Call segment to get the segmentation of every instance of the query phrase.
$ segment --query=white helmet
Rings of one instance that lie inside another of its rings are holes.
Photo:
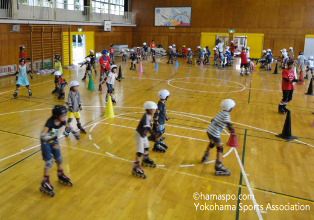
[[[268,52],[271,52],[271,49],[267,49]]]
[[[171,46],[176,47],[176,45],[174,44]]]
[[[130,52],[134,52],[133,48],[132,50],[131,48]]]
[[[146,101],[144,104],[144,110],[150,110],[151,109],[156,110],[158,108],[156,103],[152,101]]]
[[[94,50],[90,50],[90,53],[94,53]]]
[[[230,111],[231,109],[235,107],[236,103],[231,99],[226,99],[222,101],[221,104],[222,109],[226,111]]]
[[[170,50],[172,47],[173,46],[169,46]]]
[[[206,52],[206,48],[203,48],[203,51]]]
[[[264,53],[266,53],[266,50],[261,51]]]
[[[62,75],[60,71],[55,71],[54,74],[56,76],[61,76]]]
[[[313,60],[313,56],[310,56],[309,59],[312,60]]]
[[[192,48],[188,48],[188,51],[192,50],[190,49]]]
[[[140,47],[137,47],[137,49],[140,49]]]
[[[216,46],[215,48],[214,46],[213,50],[217,50]]]
[[[234,41],[231,41],[231,43],[234,43]]]
[[[77,81],[71,81],[70,83],[70,87],[79,86],[79,82]]]
[[[281,50],[284,52],[286,52],[286,48],[285,48]]]
[[[167,90],[163,89],[164,90],[160,90],[158,94],[158,97],[161,99],[166,99],[170,94],[171,93]]]
[[[146,42],[144,42],[143,45],[146,45]]]
[[[226,50],[229,50],[231,48],[228,46],[226,46]]]
[[[113,68],[117,68],[117,65],[112,65],[111,67],[111,71]]]
[[[202,46],[197,46],[198,49],[202,48],[200,47]]]
[[[288,48],[291,50],[293,50],[293,47]]]
[[[247,62],[250,62],[250,59],[247,59]]]
[[[86,59],[87,62],[90,62],[91,60],[88,56]]]

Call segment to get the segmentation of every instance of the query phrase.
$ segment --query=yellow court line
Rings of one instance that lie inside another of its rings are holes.
[[[179,174],[181,174],[193,177],[200,179],[206,180],[210,181],[224,184],[236,187],[247,188],[247,186],[243,186],[236,184],[228,182],[210,178],[199,176],[200,175],[191,174],[184,172],[183,172],[172,170],[168,168],[164,168],[160,167],[162,168],[157,168],[160,169],[172,172]],[[297,198],[292,197],[288,195],[284,195],[270,192],[259,189],[257,189],[251,186],[252,190],[262,192],[268,194],[276,195],[279,196],[295,200],[309,203],[314,204],[314,202]],[[110,158],[114,158],[113,157],[106,154],[96,152],[84,149],[77,148],[72,146],[64,145],[60,145],[66,147],[84,152],[90,153],[98,155],[103,156]]]

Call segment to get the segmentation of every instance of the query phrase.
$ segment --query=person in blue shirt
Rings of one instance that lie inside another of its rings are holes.
[[[273,53],[272,55],[271,49],[268,49],[266,55],[266,59],[267,67],[266,71],[271,71],[271,65],[273,57]]]
[[[210,64],[210,57],[211,53],[208,46],[206,46],[206,51],[205,60],[205,64]]]

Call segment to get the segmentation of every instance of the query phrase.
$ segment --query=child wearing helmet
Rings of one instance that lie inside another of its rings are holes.
[[[198,60],[196,61],[198,65],[199,64],[200,64],[202,59],[203,53],[201,46],[197,46],[197,50],[196,51],[198,54]]]
[[[298,62],[297,69],[300,70],[300,73],[304,71],[305,69],[305,61],[306,59],[304,55],[303,56],[303,52],[300,52],[298,57],[296,58],[298,58]]]
[[[102,85],[104,81],[105,73],[107,76],[107,74],[110,70],[110,59],[108,59],[107,55],[106,57],[107,52],[108,51],[104,50],[102,52],[102,57],[100,57],[99,61],[101,69],[100,71],[99,88],[99,89],[97,90],[102,91]]]
[[[176,46],[174,43],[172,46],[173,53],[174,61],[177,61],[177,51]]]
[[[240,55],[241,60],[241,64],[240,66],[241,70],[240,75],[244,76],[243,75],[243,67],[245,70],[246,75],[248,75],[248,71],[249,65],[247,56],[245,51],[246,51],[244,47],[242,49],[242,53]]]
[[[170,97],[170,93],[168,90],[164,89],[159,91],[158,96],[159,97],[158,108],[155,113],[154,118],[153,131],[157,132],[156,133],[156,136],[151,135],[148,139],[151,141],[155,142],[154,146],[153,151],[160,152],[165,152],[168,148],[166,144],[163,141],[165,138],[162,136],[165,131],[165,122],[171,119],[167,117],[166,110],[166,104],[165,104],[168,100],[169,95]]]
[[[46,193],[52,197],[54,196],[53,187],[50,183],[49,177],[51,166],[52,168],[53,160],[54,159],[57,165],[58,169],[57,174],[59,181],[67,184],[68,185],[72,186],[70,178],[65,175],[63,169],[62,165],[63,161],[58,140],[58,130],[64,126],[70,129],[72,128],[68,126],[70,125],[66,123],[67,111],[66,107],[62,105],[56,105],[52,110],[52,116],[47,120],[43,129],[40,136],[42,156],[45,163],[44,168],[44,174],[43,179],[41,183],[40,191]]]
[[[294,87],[293,82],[298,82],[298,79],[295,78],[295,76],[293,68],[294,62],[293,60],[289,60],[287,63],[287,69],[283,70],[282,75],[282,87],[283,97],[279,105],[278,106],[278,113],[283,114],[284,114],[289,110],[285,108],[287,107],[286,106],[292,99]]]
[[[182,50],[182,57],[185,58],[187,57],[188,51],[188,47],[187,49],[185,45],[183,45]]]
[[[217,154],[215,166],[215,175],[225,175],[229,176],[230,174],[229,170],[223,166],[222,161],[223,152],[223,148],[220,135],[227,126],[231,133],[235,133],[231,123],[230,113],[235,106],[235,102],[231,99],[226,99],[221,102],[221,104],[222,110],[217,113],[206,130],[208,138],[209,138],[210,142],[202,158],[201,162],[204,163],[207,161],[210,155],[210,150],[216,146],[217,150]]]
[[[55,83],[56,87],[55,90],[52,91],[52,94],[57,94],[59,100],[64,99],[65,95],[64,89],[67,84],[66,80],[63,77],[62,79],[62,75],[60,71],[57,71],[54,73],[55,77]]]
[[[89,55],[86,57],[84,58],[90,58],[90,61],[89,61],[91,65],[91,66],[94,70],[96,76],[97,75],[96,64],[96,57],[93,50],[90,50],[90,55]]]
[[[192,48],[188,48],[187,58],[187,62],[188,64],[192,64],[192,60],[194,55],[191,49]]]
[[[128,49],[121,49],[123,50],[119,53],[122,54],[122,63],[126,63],[127,53]]]
[[[77,127],[81,132],[82,133],[86,134],[86,130],[82,127],[80,120],[81,116],[80,117],[80,112],[82,109],[81,105],[81,101],[79,89],[79,82],[77,81],[71,81],[70,84],[70,90],[68,95],[68,99],[66,103],[68,107],[68,117],[67,124],[71,125],[70,124],[72,121],[75,116],[75,118],[77,123]],[[66,128],[64,132],[64,134],[67,138],[68,137],[71,131],[70,130]],[[79,140],[79,136],[77,133],[73,132],[72,132],[77,140]]]
[[[250,47],[246,47],[246,52],[248,60],[250,57]]]
[[[148,59],[147,54],[148,56],[148,45],[147,47],[146,42],[144,42],[143,45],[143,60],[147,60]]]
[[[144,107],[145,113],[142,117],[135,131],[136,154],[135,161],[133,165],[132,174],[133,175],[142,178],[146,178],[144,172],[140,167],[140,160],[143,155],[142,164],[143,166],[156,167],[156,165],[153,160],[152,161],[149,157],[149,144],[147,136],[146,136],[148,132],[152,134],[152,135],[156,135],[155,134],[152,130],[151,126],[152,122],[152,118],[156,111],[157,107],[156,103],[155,103],[151,101],[147,101],[144,103]]]
[[[283,60],[282,65],[282,69],[285,69],[287,63],[289,59],[288,53],[287,52],[285,48],[282,50],[282,56]]]
[[[86,65],[86,68],[84,76],[82,79],[82,81],[86,80],[86,76],[89,75],[89,77],[92,73],[92,68],[91,59],[90,57],[86,57],[85,60],[85,62],[81,64],[80,68],[81,67],[85,65]]]
[[[266,71],[271,71],[271,66],[273,58],[273,53],[272,55],[271,49],[268,49],[266,55],[266,60],[267,66]]]
[[[313,78],[314,63],[314,57],[312,56],[310,56],[308,61],[307,64],[306,76],[303,78],[307,79],[309,78],[308,75],[309,75],[308,73],[310,70]]]
[[[213,66],[218,66],[219,52],[218,54],[217,47],[215,47],[213,48],[214,54],[214,62]]]
[[[105,79],[107,87],[106,102],[108,99],[108,95],[110,95],[112,100],[113,104],[116,104],[116,102],[113,96],[114,89],[113,86],[115,82],[115,80],[119,80],[117,81],[121,82],[121,80],[117,78],[117,74],[116,73],[117,67],[116,65],[112,65],[111,67],[111,71]]]
[[[137,64],[140,62],[142,57],[142,53],[140,47],[137,47],[136,52]]]
[[[168,60],[167,64],[170,64],[171,61],[171,64],[173,64],[174,56],[173,49],[172,51],[172,46],[169,46],[169,48],[167,52],[168,54]]]
[[[130,70],[136,70],[136,64],[137,56],[136,52],[132,49],[130,51],[131,65]]]
[[[294,57],[294,52],[293,47],[290,47],[289,50],[289,55],[290,59],[292,59],[293,61]]]
[[[110,64],[110,65],[114,64],[114,50],[113,45],[112,43],[109,50],[110,58],[110,62],[109,60]]]
[[[61,58],[60,55],[56,55],[58,54],[54,55],[55,61],[54,65],[55,71],[59,71],[62,75],[63,74],[63,70],[61,62]]]
[[[25,63],[25,59],[21,57],[19,67],[18,66],[19,71],[15,74],[17,74],[17,76],[16,88],[13,95],[14,98],[17,98],[18,94],[18,91],[20,86],[25,86],[28,90],[28,94],[30,98],[32,96],[32,92],[30,88],[30,85],[27,74],[30,74],[30,70],[27,67]]]
[[[210,64],[210,57],[211,53],[209,48],[210,47],[206,46],[206,50],[205,61],[204,60],[205,64]]]

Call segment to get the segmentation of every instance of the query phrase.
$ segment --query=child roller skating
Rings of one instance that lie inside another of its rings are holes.
[[[114,51],[113,44],[112,44],[109,50],[110,58],[110,62],[109,60],[110,64],[110,65],[114,64]]]
[[[79,82],[77,81],[71,81],[70,84],[70,90],[68,96],[67,104],[68,106],[68,118],[67,123],[69,126],[74,117],[76,117],[75,118],[77,122],[77,127],[80,131],[81,133],[86,134],[86,131],[82,126],[80,122],[80,112],[82,109],[81,105],[81,101],[79,89]],[[67,138],[71,132],[71,131],[69,128],[65,128],[64,134]],[[75,133],[72,129],[72,133],[78,141],[80,138],[79,134],[76,131]]]
[[[56,54],[57,55],[54,55],[55,62],[54,63],[54,67],[55,71],[51,74],[53,74],[58,71],[59,73],[60,71],[61,75],[63,74],[63,70],[61,62],[61,58],[60,56]],[[52,92],[52,94],[55,94],[59,92],[58,87],[58,78],[55,74],[55,78],[54,82],[55,84],[55,88]]]
[[[134,50],[132,49],[129,51],[131,52],[130,55],[131,61],[131,65],[130,70],[136,70],[136,64],[137,56]]]
[[[167,117],[166,112],[166,107],[165,103],[167,102],[169,95],[170,97],[170,93],[169,91],[164,89],[159,91],[158,96],[160,99],[158,103],[158,108],[154,116],[154,120],[153,131],[155,132],[156,136],[150,135],[152,136],[148,137],[149,140],[155,142],[154,146],[153,151],[160,152],[164,153],[168,148],[168,146],[163,141],[165,138],[162,136],[165,132],[165,122],[171,119]]]
[[[167,64],[171,64],[169,63],[173,64],[173,61],[174,57],[173,59],[174,56],[172,48],[172,46],[169,46],[168,53],[168,60]]]
[[[156,111],[157,107],[156,103],[155,103],[151,101],[148,101],[144,103],[144,109],[146,112],[143,116],[139,123],[139,124],[135,131],[135,136],[136,150],[137,150],[134,165],[133,163],[132,175],[145,179],[146,177],[143,170],[140,167],[140,160],[143,155],[142,166],[147,166],[155,168],[157,166],[156,165],[153,160],[150,159],[148,155],[150,154],[148,152],[149,148],[149,144],[146,134],[147,136],[147,132],[154,133],[151,128],[152,118]]]
[[[242,53],[240,55],[241,60],[241,64],[240,66],[241,70],[240,74],[241,76],[245,75],[243,73],[243,69],[245,69],[245,74],[248,75],[249,75],[249,69],[248,71],[249,65],[248,60],[246,54],[244,46],[242,49]]]
[[[45,193],[52,197],[54,196],[53,187],[50,183],[49,176],[50,172],[53,162],[53,158],[54,158],[58,168],[57,175],[60,182],[68,185],[72,187],[72,183],[69,177],[64,174],[62,163],[63,162],[61,154],[60,147],[58,141],[58,129],[64,126],[68,127],[69,125],[66,124],[66,120],[67,110],[65,106],[59,105],[55,105],[52,111],[52,116],[48,119],[40,136],[41,144],[41,148],[43,159],[45,162],[43,179],[41,183],[40,191]]]
[[[217,51],[217,48],[215,47],[213,48],[214,54],[214,62],[213,66],[218,66],[218,63],[219,55]]]
[[[95,77],[97,75],[96,64],[96,57],[93,50],[90,50],[90,55],[89,55],[85,58],[90,58],[90,62],[91,66],[94,70],[95,74]]]
[[[204,60],[205,64],[210,64],[210,57],[211,53],[208,46],[206,46],[206,47],[205,62]]]
[[[20,61],[19,68],[19,72],[17,72],[17,77],[16,88],[13,95],[14,98],[17,98],[20,85],[21,86],[25,86],[28,90],[28,94],[30,98],[32,95],[32,90],[30,89],[30,85],[27,74],[31,72],[30,71],[25,64],[25,62],[24,58],[21,58]]]
[[[66,80],[63,78],[62,77],[61,73],[58,71],[57,71],[54,73],[55,77],[55,83],[56,87],[54,91],[53,90],[52,94],[56,94],[58,95],[58,99],[61,100],[65,98],[65,93],[64,91],[65,87],[67,84]]]
[[[107,72],[111,71],[110,70],[110,61],[107,56],[106,57],[107,52],[108,51],[104,50],[102,52],[102,57],[100,57],[99,61],[101,69],[100,70],[99,88],[98,91],[102,91],[102,85],[104,82],[104,78],[106,74],[107,76]]]
[[[266,61],[267,65],[266,71],[271,71],[271,66],[273,58],[273,53],[272,55],[271,49],[267,49],[266,57]]]
[[[215,166],[215,175],[220,176],[228,176],[231,174],[228,169],[223,166],[222,161],[223,152],[223,148],[220,137],[221,132],[226,128],[224,127],[228,127],[229,131],[234,133],[231,122],[230,117],[230,113],[235,106],[235,102],[230,99],[226,99],[221,102],[221,104],[222,110],[218,112],[216,116],[215,116],[206,130],[210,142],[202,158],[201,163],[205,163],[208,159],[210,155],[210,150],[216,146],[217,150],[217,154]]]
[[[194,55],[191,50],[191,48],[188,48],[187,57],[187,62],[188,64],[192,64],[192,60]]]
[[[280,114],[284,114],[289,110],[285,108],[287,107],[286,106],[292,99],[294,87],[293,82],[298,82],[298,79],[295,78],[295,76],[293,68],[294,62],[293,60],[289,60],[287,64],[287,69],[283,70],[282,75],[282,87],[283,97],[279,105],[278,106],[278,113]]]
[[[122,63],[126,63],[126,60],[127,56],[126,53],[130,50],[126,49],[126,50],[123,49],[120,54],[122,54]]]
[[[137,64],[139,64],[139,61],[140,63],[142,57],[142,53],[140,47],[137,47],[136,54]]]
[[[92,67],[91,60],[88,56],[85,60],[87,60],[79,67],[83,67],[81,66],[86,65],[86,68],[84,76],[82,79],[82,81],[85,81],[86,79],[86,75],[87,77],[88,73],[92,73]]]
[[[172,46],[173,54],[173,58],[176,63],[177,59],[177,54],[178,56],[177,52],[178,52],[176,48],[176,46],[174,43]]]
[[[153,48],[152,47],[151,52],[152,63],[156,63],[156,62],[155,58],[156,54],[155,48]]]
[[[115,80],[119,80],[117,81],[121,82],[121,80],[117,78],[117,73],[116,75],[117,67],[116,65],[112,65],[111,67],[111,71],[108,75],[105,80],[106,82],[107,87],[106,102],[108,99],[108,95],[112,96],[111,97],[113,105],[114,104],[116,104],[116,101],[114,97],[113,96],[114,90],[113,86],[115,82]]]
[[[142,57],[143,55],[143,60],[148,60],[148,45],[147,47],[146,42],[144,42],[143,45],[143,52]]]

